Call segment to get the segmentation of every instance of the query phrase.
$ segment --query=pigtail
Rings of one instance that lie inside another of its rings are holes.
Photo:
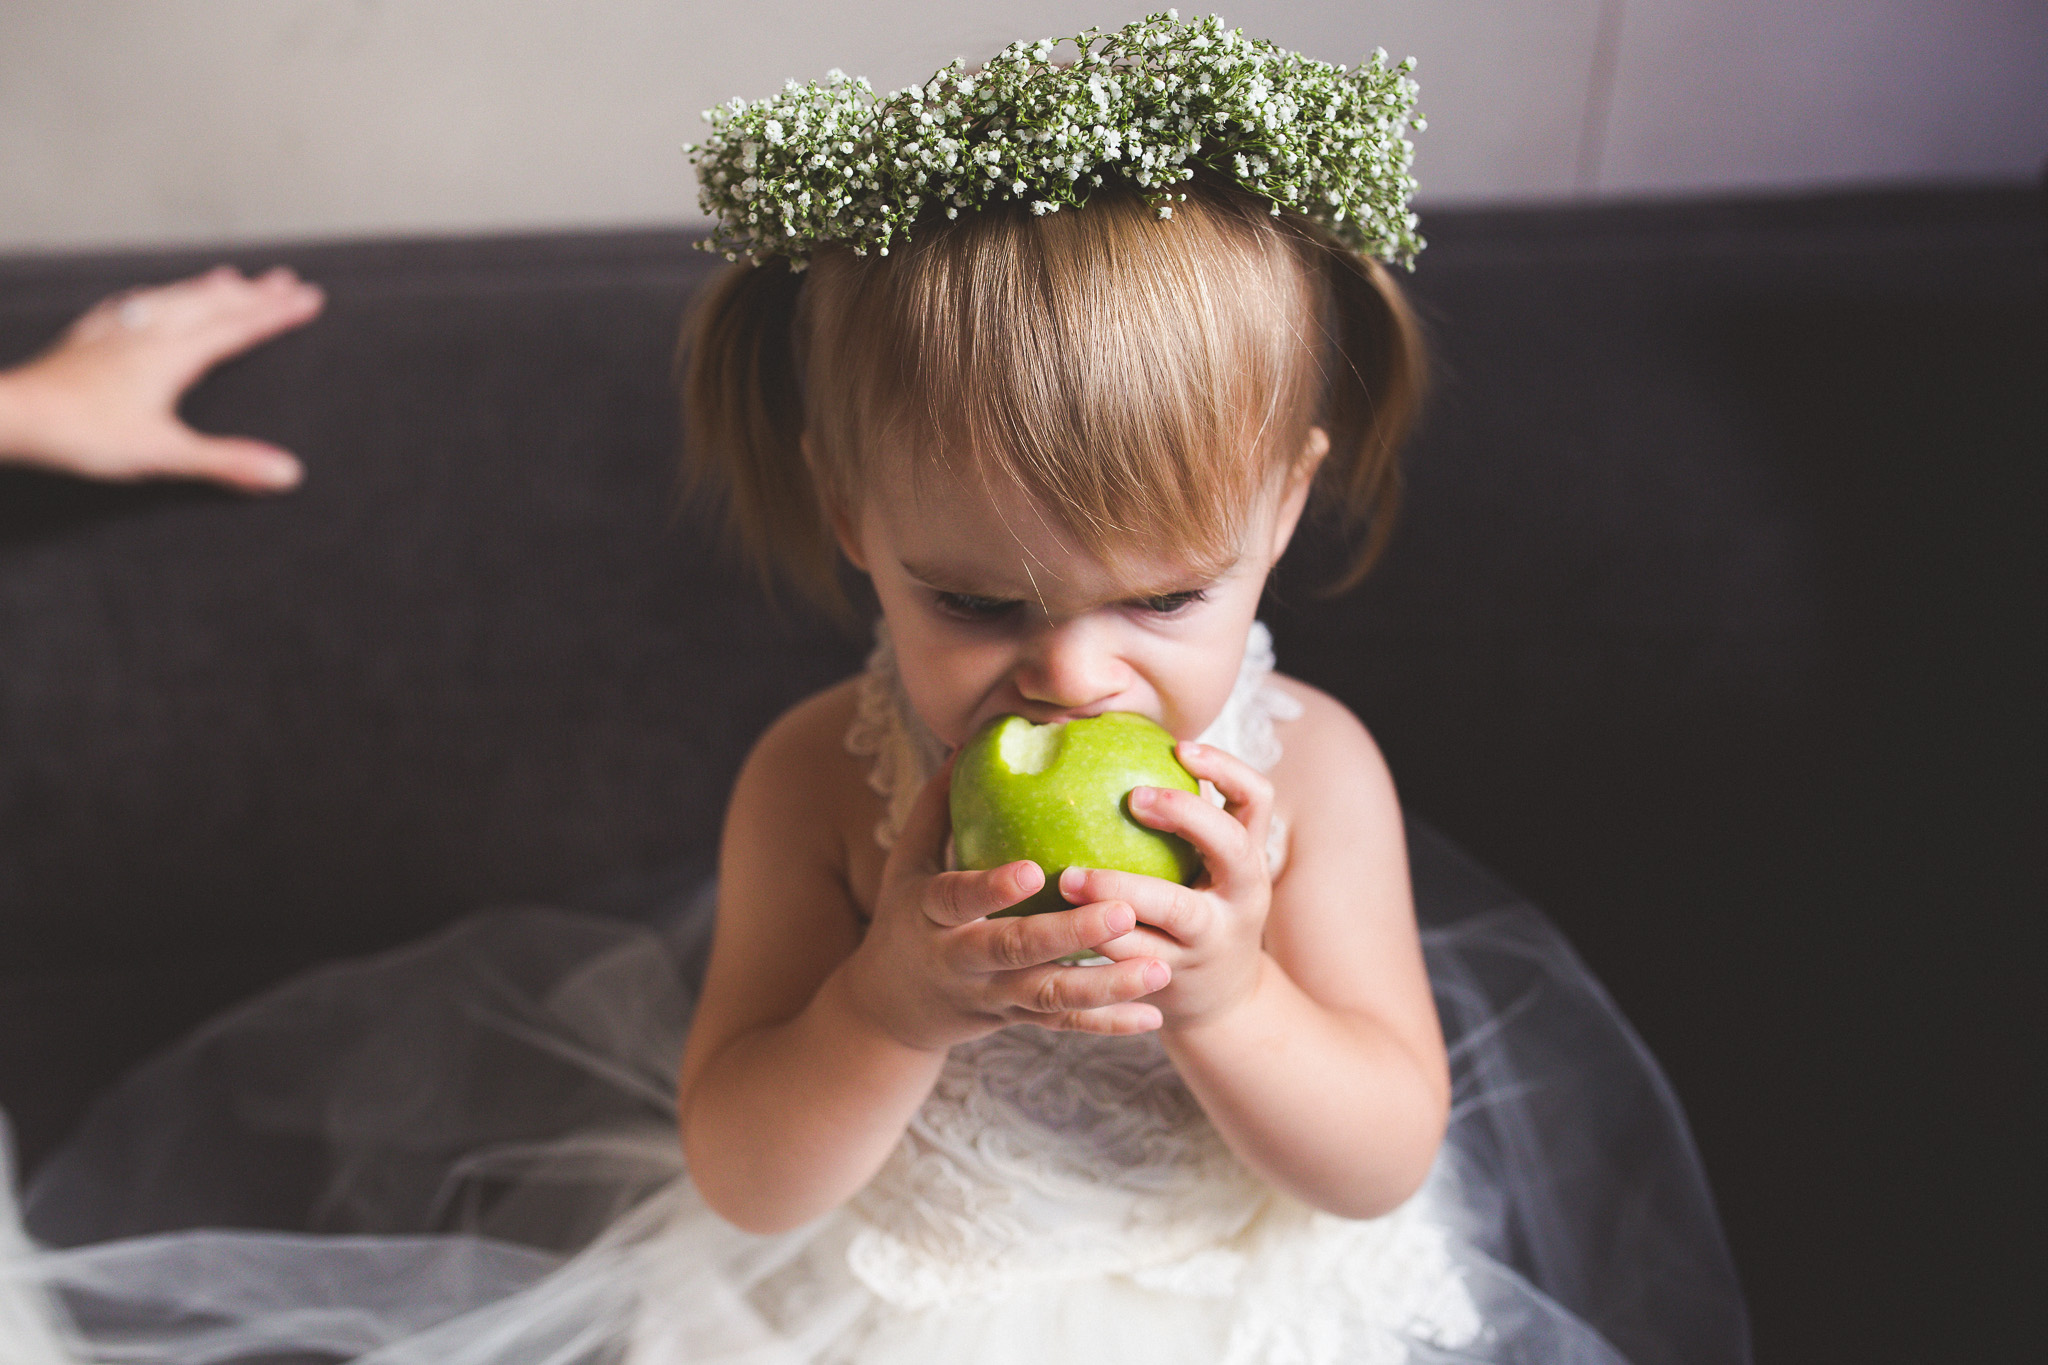
[[[757,572],[771,597],[781,574],[819,605],[838,615],[848,610],[836,573],[836,542],[802,446],[805,415],[794,337],[803,277],[778,258],[757,266],[743,263],[730,267],[702,300],[686,326],[678,361],[684,399],[684,488],[686,496],[717,505],[728,542]]]
[[[1348,527],[1363,529],[1363,539],[1342,576],[1330,588],[1334,594],[1356,586],[1385,548],[1403,494],[1398,452],[1418,416],[1426,381],[1425,351],[1420,327],[1398,284],[1382,264],[1325,239],[1319,251],[1328,288],[1330,352],[1324,418],[1332,449],[1319,476],[1320,496]]]

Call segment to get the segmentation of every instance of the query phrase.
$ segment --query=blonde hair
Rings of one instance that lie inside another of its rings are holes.
[[[1331,448],[1317,475],[1317,497],[1365,535],[1339,587],[1354,585],[1383,546],[1400,493],[1395,453],[1419,405],[1423,356],[1413,316],[1388,273],[1294,215],[1277,215],[1243,192],[1198,182],[1166,220],[1134,193],[1100,192],[1083,208],[1037,217],[1019,206],[920,225],[916,239],[888,257],[825,249],[799,274],[780,262],[732,267],[703,300],[684,337],[688,486],[723,500],[729,533],[770,584],[778,573],[827,608],[843,610],[833,517],[855,517],[873,481],[942,469],[1025,491],[1056,515],[1082,548],[1112,567],[1133,548],[1220,567],[1239,552],[1248,517],[1275,482],[1299,471],[1313,427],[1326,430]]]

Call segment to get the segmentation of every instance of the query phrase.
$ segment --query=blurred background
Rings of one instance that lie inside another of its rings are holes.
[[[947,5],[770,0],[739,6],[652,0],[563,3],[527,0],[10,0],[0,7],[0,250],[667,224],[696,219],[694,184],[678,146],[702,134],[702,109],[840,67],[888,89],[920,79],[952,56],[984,57],[1010,40],[1120,25],[1145,9],[1057,0]],[[1417,58],[1430,129],[1417,143],[1425,205],[2034,177],[2048,151],[2048,4],[2029,0],[1258,0],[1225,11],[1230,23],[1330,62],[1353,62],[1376,45]]]

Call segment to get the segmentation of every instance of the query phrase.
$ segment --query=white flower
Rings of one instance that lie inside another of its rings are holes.
[[[1039,216],[1082,204],[1114,166],[1168,217],[1197,158],[1265,197],[1272,211],[1290,207],[1326,224],[1344,243],[1390,260],[1409,260],[1422,244],[1408,209],[1414,148],[1401,133],[1427,126],[1414,109],[1413,61],[1389,68],[1383,51],[1353,69],[1334,67],[1244,37],[1212,17],[1184,24],[1168,12],[1105,34],[1091,28],[1070,40],[1020,41],[971,76],[958,59],[924,82],[878,100],[870,83],[833,69],[821,84],[786,83],[781,94],[762,101],[735,100],[705,112],[712,134],[685,149],[698,167],[701,202],[718,223],[708,246],[756,261],[780,255],[798,267],[822,243],[843,242],[859,252],[886,252],[930,204],[952,215],[1015,197]],[[1058,68],[1049,65],[1060,41],[1073,42],[1076,60]],[[1063,185],[1059,198],[1029,198],[1030,187]]]

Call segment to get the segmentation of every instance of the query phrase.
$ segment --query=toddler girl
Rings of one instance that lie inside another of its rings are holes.
[[[1377,62],[1348,74],[1161,16],[1056,64],[1039,44],[873,107],[843,82],[724,112],[699,159],[735,265],[702,307],[688,353],[693,469],[762,566],[841,604],[841,560],[869,582],[881,619],[866,671],[792,709],[759,740],[735,787],[724,834],[709,968],[681,1058],[672,1129],[604,1123],[492,1150],[437,1173],[436,1224],[465,1223],[495,1238],[219,1241],[123,1263],[212,1317],[175,1359],[225,1359],[224,1343],[445,1361],[1600,1361],[1740,1358],[1741,1314],[1682,1126],[1648,1063],[1561,944],[1526,910],[1465,918],[1424,947],[1395,789],[1368,733],[1330,696],[1279,674],[1256,612],[1264,586],[1312,501],[1365,529],[1363,563],[1383,538],[1397,487],[1393,456],[1416,400],[1421,356],[1399,288],[1371,255],[1409,255],[1406,76]],[[1204,870],[1192,887],[1104,868],[1066,869],[1058,912],[999,917],[1044,885],[1036,864],[947,871],[949,754],[999,715],[1055,722],[1133,711],[1171,731],[1181,763],[1215,795],[1137,788],[1130,816],[1193,845]],[[412,961],[424,994],[453,961],[554,955],[538,1007],[502,1032],[626,1087],[680,1027],[671,959],[659,944],[532,916]],[[282,1332],[271,1296],[285,1266],[358,1315]],[[488,1186],[489,1209],[451,1220],[445,1192]],[[588,1243],[559,1266],[509,1244]],[[584,1193],[573,1218],[551,1203],[568,1182]],[[171,1292],[180,1273],[233,1288]],[[23,1254],[46,1283],[80,1283]]]

